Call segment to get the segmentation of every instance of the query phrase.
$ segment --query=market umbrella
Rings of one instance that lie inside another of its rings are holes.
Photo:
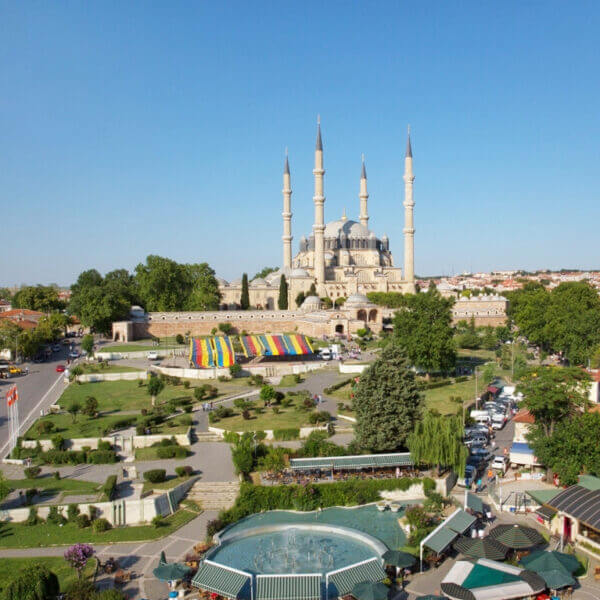
[[[396,550],[387,550],[382,556],[385,564],[395,566],[399,568],[410,568],[416,564],[416,557],[408,553]]]
[[[383,583],[377,582],[362,582],[355,585],[352,590],[351,595],[357,600],[387,600],[389,589]]]
[[[579,562],[574,555],[564,553],[556,551],[535,551],[521,559],[520,563],[523,567],[540,574],[543,571],[550,571],[558,569],[573,573],[580,567]]]
[[[538,574],[545,582],[548,588],[552,590],[560,589],[569,586],[574,586],[576,582],[572,575],[565,570],[561,568],[559,569],[553,569],[545,571],[540,571]]]
[[[176,581],[182,579],[191,572],[191,568],[181,563],[168,563],[156,567],[153,571],[153,575],[158,579],[162,581]]]
[[[466,556],[473,558],[484,558],[494,560],[503,560],[506,556],[508,552],[508,548],[496,540],[488,538],[481,539],[462,536],[454,543],[454,549]]]
[[[499,542],[510,549],[525,549],[545,543],[544,539],[538,531],[532,528],[516,524],[514,525],[498,525],[490,530],[489,537]]]
[[[448,600],[445,596],[429,595],[423,595],[425,596],[420,596],[418,600]]]

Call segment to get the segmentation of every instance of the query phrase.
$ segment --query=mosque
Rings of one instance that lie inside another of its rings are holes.
[[[372,291],[415,293],[414,260],[414,240],[413,159],[409,130],[406,147],[404,179],[405,185],[404,212],[404,270],[395,266],[387,234],[380,238],[369,228],[367,174],[363,156],[359,192],[359,221],[348,219],[345,214],[338,220],[324,223],[324,175],[323,146],[320,123],[318,122],[315,153],[314,182],[314,223],[311,236],[301,236],[297,256],[292,257],[292,236],[291,177],[288,157],[285,158],[283,178],[283,258],[282,267],[264,278],[255,279],[249,283],[250,306],[271,311],[277,308],[281,275],[285,275],[288,286],[288,305],[290,309],[297,308],[296,299],[300,293],[307,295],[313,283],[320,298],[328,297],[333,301],[358,295],[363,296]],[[222,309],[231,310],[239,308],[242,286],[241,278],[231,283],[219,278],[219,285],[222,296]]]

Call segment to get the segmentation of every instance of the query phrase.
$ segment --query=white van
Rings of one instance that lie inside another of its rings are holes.
[[[488,412],[484,410],[474,410],[470,412],[470,417],[479,423],[483,423],[488,424],[491,420],[490,416]]]

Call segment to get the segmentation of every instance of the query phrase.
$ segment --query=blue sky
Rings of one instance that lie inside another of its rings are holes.
[[[378,235],[388,234],[397,265],[402,265],[403,159],[407,123],[412,129],[415,176],[416,272],[422,275],[499,268],[599,267],[597,232],[600,213],[600,42],[600,4],[596,2],[193,2],[0,2],[0,185],[4,249],[0,256],[0,285],[40,282],[70,284],[83,269],[133,268],[151,252],[186,262],[208,261],[222,277],[231,278],[281,262],[281,176],[285,146],[289,147],[292,175],[294,253],[301,235],[310,233],[313,217],[312,169],[316,116],[321,114],[325,152],[326,220],[337,219],[345,206],[350,217],[357,217],[360,156],[365,152],[369,181],[371,226]]]

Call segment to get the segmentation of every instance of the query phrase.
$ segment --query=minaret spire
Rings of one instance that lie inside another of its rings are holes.
[[[285,154],[285,158],[283,178],[283,187],[282,191],[283,197],[283,210],[282,214],[283,222],[283,267],[291,268],[292,258],[292,244],[291,221],[292,217],[291,206],[291,197],[292,193],[291,184],[291,180],[288,157],[288,151],[286,147]]]
[[[364,154],[362,154],[362,163],[360,183],[360,190],[359,194],[360,206],[360,214],[359,218],[360,222],[363,226],[368,227],[368,219],[369,221],[367,205],[369,195],[367,189],[367,176],[366,171]]]
[[[315,154],[315,166],[313,171],[314,179],[314,194],[313,199],[315,210],[315,217],[313,229],[315,243],[314,258],[314,274],[316,281],[316,285],[319,296],[326,296],[325,284],[324,241],[324,232],[325,228],[324,219],[324,204],[325,200],[324,191],[324,176],[325,172],[323,162],[323,149],[320,124],[320,116],[318,116],[317,125],[317,134]]]
[[[406,153],[405,156],[405,169],[403,178],[405,183],[405,198],[403,203],[405,210],[405,226],[403,230],[404,236],[404,280],[406,283],[406,291],[413,293],[415,292],[414,264],[414,213],[413,186],[414,179],[412,150],[410,136],[410,125],[408,128]]]

